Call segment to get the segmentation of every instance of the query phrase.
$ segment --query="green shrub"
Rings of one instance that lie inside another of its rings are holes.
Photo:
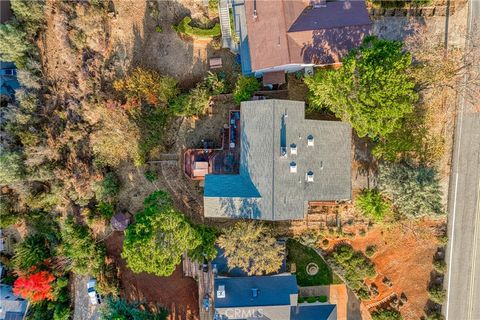
[[[372,257],[376,252],[377,250],[377,246],[375,245],[371,245],[366,248],[365,253],[368,257]]]
[[[382,164],[379,168],[379,175],[378,180],[379,190],[390,199],[398,212],[404,215],[412,217],[429,216],[437,215],[445,213],[442,208],[442,193],[439,182],[437,169],[422,166],[418,166],[408,162],[402,162],[393,164]]]
[[[306,300],[307,303],[313,303],[317,302],[317,297],[307,297]]]
[[[163,28],[162,30],[161,26],[157,25],[155,28],[155,31],[158,33],[162,33],[163,32]]]
[[[382,309],[384,310],[379,310],[372,313],[372,320],[402,320],[403,318],[398,310],[390,310]]]
[[[441,285],[437,285],[432,287],[428,289],[430,299],[434,302],[442,305],[446,297],[446,292]]]
[[[376,274],[375,265],[360,252],[354,250],[350,245],[345,244],[341,244],[336,247],[333,253],[333,260],[344,272],[344,277],[347,283],[355,292],[361,300],[367,300],[370,296],[369,292],[364,283],[365,278],[373,278]]]
[[[138,147],[138,157],[134,163],[138,166],[144,164],[146,160],[150,155],[153,150],[159,150],[163,144],[163,134],[169,118],[169,114],[162,108],[143,108],[140,112],[136,113],[134,117],[137,127],[140,129],[141,135]]]
[[[100,311],[101,313],[101,320],[109,320],[113,319],[124,320],[130,319],[139,320],[165,320],[168,315],[168,311],[160,305],[155,306],[158,312],[150,312],[147,304],[141,303],[130,303],[123,299],[107,298],[103,306]]]
[[[154,180],[158,179],[158,174],[154,171],[146,170],[148,171],[145,171],[144,175],[147,180],[151,182],[156,181]]]
[[[443,320],[446,318],[443,315],[440,311],[435,311],[427,315],[427,317],[426,320]]]
[[[204,79],[205,86],[210,90],[213,95],[218,95],[220,94],[225,93],[226,89],[225,78],[224,74],[220,73],[212,73],[210,70],[207,75]]]
[[[92,188],[95,193],[97,200],[102,201],[112,201],[117,195],[120,189],[121,184],[116,174],[112,172],[108,172],[101,181],[95,182]]]
[[[355,198],[355,205],[362,213],[364,215],[377,221],[382,221],[387,213],[390,211],[390,206],[388,202],[383,198],[381,193],[376,189],[365,189]]]
[[[191,17],[187,16],[176,26],[172,26],[174,30],[180,33],[182,33],[195,38],[202,38],[206,39],[218,37],[221,35],[220,25],[217,22],[211,29],[204,29],[196,27],[192,27],[190,24],[192,21]]]
[[[318,297],[318,301],[322,303],[326,303],[328,301],[328,297],[324,295],[322,295]]]
[[[437,272],[442,274],[445,273],[446,269],[447,266],[445,261],[443,260],[435,260],[433,263],[434,268]]]
[[[305,298],[301,297],[298,297],[298,303],[304,303],[305,302]]]
[[[208,0],[208,8],[211,14],[216,15],[218,15],[218,12],[219,0]]]
[[[240,103],[243,101],[247,101],[251,99],[254,93],[260,89],[261,85],[255,77],[249,77],[241,75],[237,80],[233,94],[235,102]]]
[[[444,246],[447,245],[448,241],[448,235],[444,234],[445,235],[441,235],[437,237],[438,243]]]
[[[96,214],[103,218],[108,219],[112,218],[115,212],[114,207],[114,205],[110,203],[102,201],[96,205]]]
[[[18,222],[21,217],[21,213],[15,211],[15,206],[17,198],[10,193],[8,194],[0,194],[0,228],[7,227],[14,224]]]
[[[205,113],[209,105],[210,101],[210,95],[207,89],[200,84],[186,94],[182,94],[176,97],[173,101],[170,106],[171,110],[177,115],[189,117],[192,116],[199,116]]]

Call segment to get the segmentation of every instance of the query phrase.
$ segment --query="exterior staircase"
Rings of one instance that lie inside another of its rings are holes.
[[[229,6],[229,0],[220,0],[219,3],[219,15],[222,37],[222,47],[225,48],[231,48],[233,43],[232,39],[230,19]]]

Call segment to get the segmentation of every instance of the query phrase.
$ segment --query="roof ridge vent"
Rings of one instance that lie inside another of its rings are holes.
[[[297,166],[296,162],[292,161],[290,164],[290,173],[296,173],[297,171]]]
[[[297,155],[297,145],[294,143],[290,145],[290,153],[293,155]]]
[[[307,138],[307,145],[311,147],[315,146],[314,145],[314,139],[313,135],[310,134]]]
[[[314,175],[313,171],[309,170],[306,174],[306,181],[309,182],[314,182]]]

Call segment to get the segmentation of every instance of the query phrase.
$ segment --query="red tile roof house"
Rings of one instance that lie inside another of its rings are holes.
[[[333,65],[341,64],[341,59],[348,51],[357,47],[362,43],[364,37],[370,34],[371,23],[364,0],[327,1],[323,0],[245,0],[244,5],[239,7],[238,0],[232,0],[234,10],[237,14],[243,10],[244,20],[244,31],[240,30],[241,46],[247,46],[250,50],[240,50],[240,54],[245,56],[248,51],[250,57],[242,57],[242,69],[245,74],[249,71],[258,76],[271,72],[296,72],[307,67]],[[243,27],[236,21],[237,32]]]

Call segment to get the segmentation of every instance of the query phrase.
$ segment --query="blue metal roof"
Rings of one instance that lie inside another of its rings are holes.
[[[205,182],[204,197],[217,197],[221,198],[225,197],[242,198],[261,198],[260,194],[257,189],[249,178],[242,175],[234,174],[230,175],[226,174],[209,174],[205,176]]]
[[[215,278],[215,293],[221,285],[225,286],[225,298],[215,298],[215,308],[242,307],[250,307],[271,306],[290,305],[290,294],[298,294],[298,289],[295,275],[278,275],[276,276],[260,276],[246,277],[224,278]],[[255,298],[254,293],[252,289],[257,289]]]
[[[327,320],[335,308],[337,306],[329,304],[315,305],[310,305],[300,305],[296,307],[291,307],[291,315],[290,320]]]
[[[239,51],[241,63],[242,74],[247,75],[252,75],[251,62],[250,51],[249,47],[247,27],[246,22],[246,15],[245,10],[244,1],[238,0],[232,0],[232,8],[235,16],[239,17],[234,19],[235,27],[236,32],[239,34],[240,44],[240,49]]]
[[[20,85],[17,79],[16,74],[16,67],[12,62],[8,62],[0,61],[0,95],[4,95],[8,96],[12,99],[16,98],[15,97],[15,90],[19,89]]]

